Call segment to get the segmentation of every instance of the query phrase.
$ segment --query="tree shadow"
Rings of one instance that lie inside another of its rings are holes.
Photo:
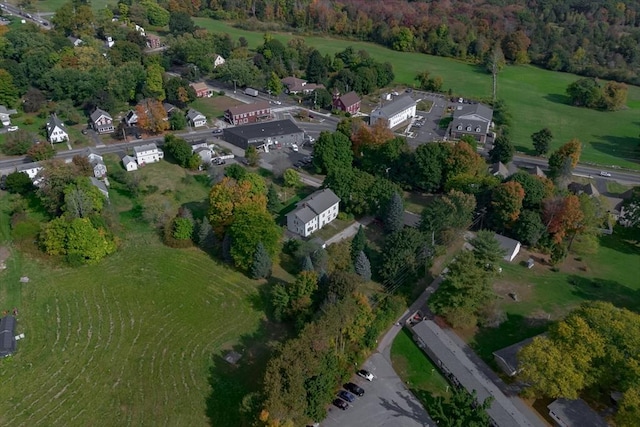
[[[496,328],[480,328],[475,335],[474,340],[470,345],[479,357],[488,364],[496,371],[498,367],[493,356],[493,352],[542,333],[546,331],[550,322],[546,319],[533,317],[526,317],[516,314],[507,314],[507,319]]]
[[[633,254],[640,255],[640,229],[632,227],[624,227],[618,226],[614,228],[614,233],[609,236],[604,235],[600,239],[600,245],[603,247],[614,250],[614,251],[626,254]]]
[[[629,136],[603,135],[594,136],[596,140],[589,143],[594,149],[611,156],[626,160],[631,162],[640,163],[640,151],[638,148],[638,142],[637,137]]]
[[[640,290],[631,289],[623,285],[616,281],[599,278],[592,278],[575,275],[568,276],[568,283],[573,286],[572,293],[581,299],[595,301],[604,301],[609,302],[618,307],[626,308],[638,312],[640,311]]]
[[[188,208],[192,213],[194,218],[199,219],[206,219],[206,215],[208,211],[209,205],[208,200],[203,200],[201,201],[193,201],[185,203],[181,206]]]
[[[397,392],[398,399],[404,400],[409,407],[409,409],[404,408],[394,401],[392,401],[383,397],[379,397],[380,404],[389,414],[395,418],[407,418],[415,420],[421,423],[425,423],[428,418],[428,414],[424,408],[413,400]]]
[[[237,344],[230,348],[221,348],[212,355],[212,363],[210,368],[208,381],[211,389],[206,401],[206,414],[211,425],[217,427],[247,427],[253,425],[261,408],[260,394],[263,386],[263,380],[267,364],[278,343],[287,337],[289,331],[282,326],[263,320],[258,329],[253,333],[241,336]],[[231,350],[243,356],[234,364],[230,363],[223,358]]]
[[[564,94],[547,94],[544,98],[552,102],[567,105],[571,105],[571,98],[568,96]]]

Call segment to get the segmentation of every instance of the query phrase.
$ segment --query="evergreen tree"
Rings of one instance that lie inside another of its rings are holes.
[[[269,212],[275,215],[279,212],[282,207],[282,202],[281,204],[275,185],[271,184],[268,189],[267,198],[267,208]]]
[[[272,263],[271,259],[264,246],[260,241],[256,246],[256,248],[252,264],[250,269],[250,273],[251,277],[255,279],[264,278],[269,276],[271,271]]]
[[[366,236],[364,232],[364,229],[361,224],[351,243],[351,256],[354,263],[357,257],[360,252],[365,250],[366,246]]]
[[[551,130],[547,128],[544,128],[539,131],[532,134],[531,137],[533,144],[535,150],[537,155],[542,155],[546,154],[549,150],[550,144],[553,138]]]
[[[229,233],[225,233],[222,243],[222,257],[225,262],[230,263],[234,260],[233,259],[231,255],[231,237]]]
[[[354,265],[356,273],[366,281],[369,281],[371,278],[371,267],[370,262],[364,252],[360,251],[357,257]]]
[[[385,215],[384,222],[385,231],[388,233],[394,233],[399,231],[403,228],[403,224],[404,208],[402,199],[396,191],[393,195],[388,204]]]
[[[501,134],[495,140],[493,147],[489,152],[490,158],[492,162],[501,162],[506,164],[512,160],[515,152],[515,148],[509,138],[505,135]]]
[[[314,269],[313,263],[310,256],[308,255],[307,255],[303,258],[301,268],[302,271],[313,271]]]
[[[474,239],[470,242],[474,249],[473,250],[479,265],[484,268],[487,268],[493,270],[497,269],[498,263],[505,255],[505,250],[500,245],[495,236],[494,232],[487,230],[480,230]]]
[[[215,244],[215,237],[211,225],[207,219],[204,219],[198,222],[198,244],[201,248],[206,250],[212,248]]]

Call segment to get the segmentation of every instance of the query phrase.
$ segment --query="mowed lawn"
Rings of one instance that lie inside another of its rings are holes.
[[[603,112],[574,107],[567,104],[566,86],[581,77],[571,74],[550,71],[527,65],[523,66],[508,66],[498,76],[498,96],[505,100],[512,115],[514,124],[512,130],[514,144],[519,151],[532,153],[532,145],[530,135],[544,127],[549,127],[555,136],[551,149],[557,148],[572,138],[578,138],[583,144],[582,161],[606,165],[614,165],[636,169],[640,169],[640,153],[637,149],[640,131],[640,87],[629,86],[628,109],[615,112]],[[398,83],[414,86],[414,76],[425,70],[444,78],[444,90],[452,89],[454,95],[481,99],[491,97],[492,78],[482,67],[456,60],[416,53],[401,53],[370,43],[315,36],[306,36],[305,40],[324,54],[333,54],[352,45],[356,50],[365,49],[375,60],[391,62]],[[236,28],[228,23],[205,18],[195,18],[196,24],[212,31],[229,33],[236,40],[241,36],[246,38],[251,49],[262,43],[264,32],[253,32]],[[273,35],[284,43],[295,36],[290,32]]]
[[[0,380],[6,393],[0,403],[0,424],[5,425],[68,425],[72,426],[173,425],[197,426],[202,425],[238,426],[237,416],[224,423],[207,418],[208,407],[226,405],[230,411],[239,412],[234,402],[219,388],[212,394],[211,382],[212,365],[225,351],[259,332],[264,315],[256,301],[257,284],[214,260],[199,249],[171,249],[161,243],[156,233],[139,219],[138,207],[113,189],[112,203],[121,214],[121,249],[97,265],[76,268],[58,267],[16,254],[8,262],[8,269],[0,273],[0,300],[2,309],[19,308],[18,332],[26,334],[18,344],[18,351],[13,357],[0,361]],[[196,203],[206,196],[207,187],[176,166],[163,162],[148,166],[139,173],[152,178],[164,195],[168,185],[181,195],[179,203]],[[7,236],[6,195],[0,198],[0,236]],[[29,276],[29,283],[18,284],[20,276]],[[154,180],[161,174],[166,180]],[[247,386],[236,382],[235,388]]]
[[[640,312],[640,231],[618,227],[612,236],[601,236],[599,250],[596,254],[582,257],[571,255],[560,267],[560,271],[556,272],[551,271],[548,265],[537,264],[530,270],[519,263],[527,259],[520,255],[510,264],[503,263],[503,272],[494,285],[499,299],[499,304],[508,317],[498,328],[486,328],[480,330],[469,339],[472,346],[486,361],[492,361],[492,352],[544,331],[549,323],[560,318],[583,302],[599,300],[610,302],[617,306]],[[514,300],[508,293],[516,293],[518,301]]]

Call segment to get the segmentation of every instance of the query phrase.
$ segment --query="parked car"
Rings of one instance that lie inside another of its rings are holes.
[[[223,133],[223,130],[221,129],[215,129],[211,132],[215,135],[219,135]]]
[[[339,399],[335,399],[333,402],[333,405],[343,410],[346,410],[349,406],[349,404],[343,400]]]
[[[354,394],[360,397],[364,395],[365,391],[364,389],[355,384],[350,382],[344,385],[344,388]]]
[[[19,127],[17,126],[9,126],[7,129],[8,132],[14,132],[19,130]]]
[[[299,151],[299,148],[297,144],[292,144],[291,147],[292,151],[297,152]]]
[[[369,381],[373,381],[374,377],[375,378],[373,374],[370,372],[366,370],[359,370],[357,373],[357,375]]]
[[[351,403],[352,401],[353,403],[356,399],[356,397],[351,393],[347,391],[343,390],[340,390],[337,396],[344,400]]]
[[[606,171],[601,171],[600,174],[600,176],[606,177],[610,177],[612,176],[611,173],[610,173]]]

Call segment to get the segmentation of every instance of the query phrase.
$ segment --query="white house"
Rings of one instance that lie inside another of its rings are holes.
[[[307,237],[335,219],[338,215],[340,198],[330,189],[324,189],[315,192],[298,203],[296,209],[287,214],[287,227],[289,231]]]
[[[10,115],[17,114],[17,110],[13,109],[7,109],[4,105],[0,105],[0,121],[2,122],[3,126],[8,126],[11,124]]]
[[[104,178],[107,174],[107,168],[103,160],[103,157],[96,152],[93,148],[87,148],[84,152],[85,157],[88,159],[93,168],[94,178]]]
[[[211,146],[204,142],[200,142],[192,145],[192,153],[199,155],[201,159],[203,164],[211,164],[212,160],[214,153],[215,153]]]
[[[23,165],[15,169],[19,172],[27,174],[32,181],[36,187],[41,182],[42,178],[38,176],[40,171],[44,168],[37,163],[31,163],[29,164]]]
[[[191,127],[198,127],[205,126],[207,122],[207,119],[205,115],[193,109],[189,109],[187,113],[187,121]]]
[[[499,242],[500,246],[505,252],[504,261],[512,262],[519,252],[521,248],[521,243],[518,241],[495,233],[495,239]]]
[[[374,125],[380,121],[384,123],[387,128],[392,129],[402,123],[416,116],[416,102],[409,95],[405,95],[396,98],[391,102],[376,109],[370,114],[370,125]]]
[[[57,116],[54,112],[50,117],[46,124],[47,137],[50,143],[58,143],[68,141],[69,137],[64,124]]]
[[[163,159],[164,155],[163,151],[157,147],[158,146],[154,143],[138,146],[133,148],[136,159],[139,166],[149,163],[153,163],[158,162]]]
[[[138,170],[138,166],[135,158],[127,155],[122,158],[123,167],[124,166],[127,172]]]
[[[226,62],[224,58],[220,55],[216,55],[216,56],[213,63],[214,67],[214,69],[222,65]]]

